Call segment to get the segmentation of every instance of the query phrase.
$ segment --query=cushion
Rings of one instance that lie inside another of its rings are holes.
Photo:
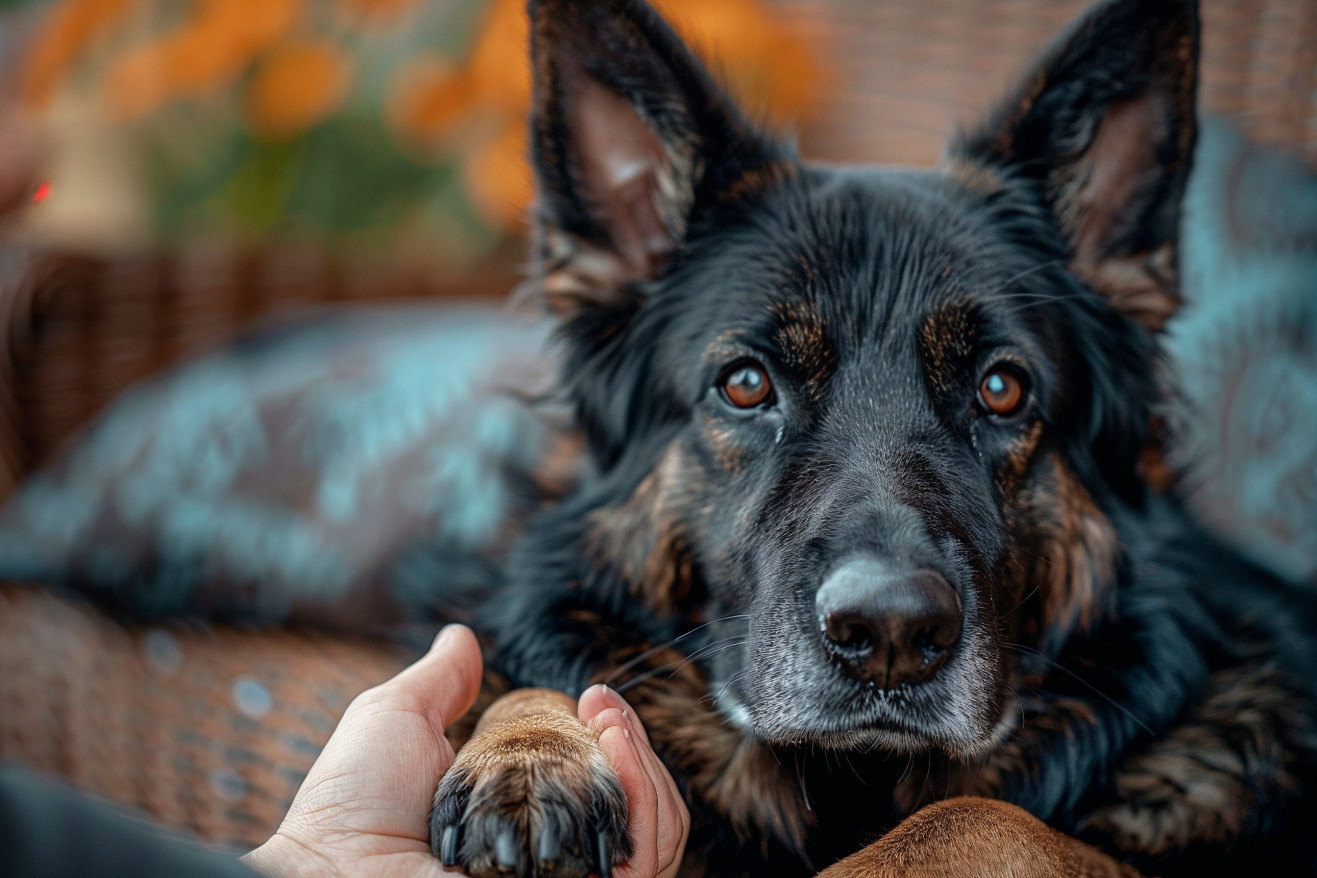
[[[509,534],[536,504],[528,479],[550,494],[571,481],[572,454],[554,454],[568,439],[558,429],[558,414],[546,399],[548,325],[543,320],[476,305],[341,306],[256,333],[132,389],[85,430],[54,462],[26,481],[0,514],[0,578],[68,584],[100,596],[140,617],[194,613],[273,622],[295,620],[362,628],[430,618],[440,583],[445,604],[461,605],[463,597],[489,583]]]
[[[1168,328],[1167,345],[1179,392],[1176,412],[1180,437],[1174,463],[1187,473],[1188,500],[1198,516],[1257,562],[1290,579],[1317,581],[1317,176],[1302,161],[1250,142],[1223,120],[1205,121],[1186,199],[1181,259],[1185,303]]]

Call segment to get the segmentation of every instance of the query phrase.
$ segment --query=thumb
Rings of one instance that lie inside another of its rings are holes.
[[[392,694],[410,704],[434,726],[445,730],[472,706],[480,690],[483,666],[480,647],[473,632],[464,625],[450,624],[442,630],[424,656],[383,685],[380,689],[393,690]]]

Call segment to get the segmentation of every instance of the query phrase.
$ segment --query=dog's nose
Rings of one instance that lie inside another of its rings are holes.
[[[959,640],[961,632],[961,608],[958,596],[944,578],[932,570],[901,570],[876,560],[865,559],[846,562],[826,579],[815,598],[826,647],[851,675],[889,690],[906,682],[917,683],[931,676],[944,662],[949,649]]]

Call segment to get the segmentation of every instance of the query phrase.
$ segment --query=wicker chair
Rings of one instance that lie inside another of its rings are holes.
[[[37,588],[0,585],[0,755],[52,772],[211,842],[243,848],[269,835],[341,711],[353,694],[401,667],[407,652],[389,644],[345,640],[314,632],[256,632],[218,627],[144,627],[118,621]],[[500,294],[515,282],[509,260],[497,261],[477,276],[445,281],[411,276],[359,279],[330,253],[273,244],[259,252],[156,252],[114,257],[10,246],[0,263],[0,497],[129,384],[197,350],[233,336],[259,318],[297,306],[367,298]],[[802,139],[805,153],[829,159],[931,164],[952,126],[970,119],[1083,4],[1068,0],[783,0],[783,12],[829,45],[833,86]],[[1205,0],[1203,110],[1233,117],[1254,137],[1317,161],[1317,5],[1309,0]]]

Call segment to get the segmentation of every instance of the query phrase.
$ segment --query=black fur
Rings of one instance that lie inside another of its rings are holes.
[[[1189,520],[1173,492],[1150,487],[1146,468],[1165,440],[1156,418],[1163,395],[1155,334],[1175,300],[1175,234],[1194,141],[1198,9],[1187,0],[1108,0],[1066,34],[987,122],[953,143],[947,166],[935,172],[814,166],[746,123],[660,19],[639,0],[531,2],[536,97],[532,147],[541,188],[539,285],[562,318],[563,390],[573,403],[595,469],[576,491],[535,519],[509,562],[507,585],[479,622],[493,637],[492,661],[515,683],[579,691],[596,679],[661,688],[663,668],[614,669],[645,646],[673,642],[693,658],[708,706],[773,756],[806,829],[800,838],[730,814],[726,801],[700,798],[721,757],[654,741],[693,801],[692,861],[711,874],[801,874],[851,853],[922,803],[962,791],[1000,796],[1143,867],[1168,875],[1231,862],[1280,873],[1311,874],[1314,848],[1299,829],[1312,819],[1313,602],[1225,551]],[[857,554],[936,569],[962,603],[964,633],[939,672],[920,684],[883,691],[846,676],[821,646],[813,597],[830,572]],[[1024,410],[994,417],[975,396],[981,375],[1003,361],[1027,380]],[[775,388],[771,406],[738,411],[717,388],[732,367],[761,362]],[[1155,828],[1192,802],[1199,781],[1232,785],[1232,800],[1178,834]],[[1211,705],[1236,702],[1258,706],[1248,731]],[[610,151],[631,162],[632,176],[611,176]],[[1187,761],[1202,770],[1188,777],[1155,775]],[[1147,786],[1182,791],[1154,802]],[[1131,837],[1130,820],[1160,842]],[[605,134],[581,121],[608,118]]]

